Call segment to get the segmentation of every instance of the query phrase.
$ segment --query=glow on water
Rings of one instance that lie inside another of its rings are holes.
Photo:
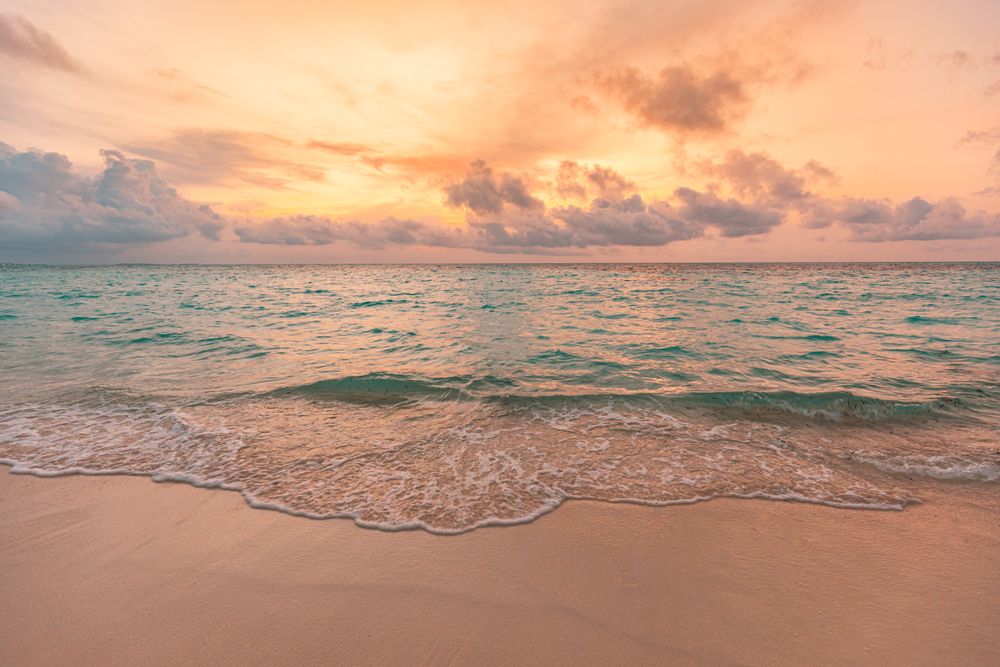
[[[37,473],[128,472],[241,490],[251,502],[317,517],[352,516],[365,525],[455,532],[486,524],[524,521],[573,497],[669,504],[719,496],[774,497],[853,507],[901,508],[920,499],[915,479],[986,485],[1000,478],[1000,264],[910,265],[269,266],[265,267],[130,266],[73,268],[6,266],[0,272],[0,459]]]

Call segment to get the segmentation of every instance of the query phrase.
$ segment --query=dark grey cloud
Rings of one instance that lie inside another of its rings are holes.
[[[0,54],[10,59],[31,65],[73,73],[81,73],[84,69],[59,43],[51,34],[35,26],[23,16],[9,13],[0,13]]]
[[[683,134],[717,134],[727,129],[733,121],[743,117],[749,109],[750,100],[745,81],[734,70],[722,67],[701,72],[689,64],[668,66],[654,76],[649,76],[633,68],[625,68],[597,75],[596,82],[599,88],[619,101],[627,111],[633,114],[645,125]]]
[[[462,181],[448,185],[445,189],[446,201],[452,207],[467,207],[474,212],[481,215],[490,214],[498,214],[508,207],[525,211],[539,210],[544,208],[542,201],[531,195],[523,179],[508,173],[503,173],[497,176],[483,160],[477,160],[472,163]]]
[[[50,245],[54,246],[144,244],[181,237],[196,232],[209,239],[217,239],[226,222],[208,207],[184,199],[159,176],[154,163],[146,160],[131,159],[116,150],[101,151],[105,164],[103,171],[94,177],[78,173],[65,155],[30,150],[21,152],[0,142],[0,243],[11,246]]]

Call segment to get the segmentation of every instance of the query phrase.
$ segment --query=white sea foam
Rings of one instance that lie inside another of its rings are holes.
[[[86,405],[24,405],[0,409],[0,453],[13,472],[50,476],[68,474],[130,474],[240,492],[251,506],[314,518],[348,517],[363,526],[391,530],[418,528],[449,535],[485,526],[528,522],[573,499],[664,505],[691,503],[718,497],[759,498],[816,503],[845,508],[902,509],[917,497],[891,480],[867,478],[855,464],[860,462],[878,471],[929,478],[986,481],[1000,480],[1000,470],[994,462],[943,456],[905,457],[892,451],[897,442],[868,427],[778,425],[751,421],[711,422],[712,414],[686,413],[683,420],[656,410],[603,403],[550,408],[487,408],[470,402],[448,406],[422,402],[392,407],[253,397],[176,409],[157,402]],[[842,453],[855,438],[869,443],[882,436],[886,450],[854,449],[849,456]]]
[[[854,452],[852,459],[863,462],[889,473],[933,478],[947,480],[965,480],[990,482],[1000,480],[1000,463],[985,461],[971,461],[945,455],[919,457],[902,455],[888,456],[867,452]]]

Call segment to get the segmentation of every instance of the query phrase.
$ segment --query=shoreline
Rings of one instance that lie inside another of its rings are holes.
[[[10,459],[0,458],[0,473],[44,479],[56,479],[70,477],[120,477],[146,480],[156,484],[179,484],[206,491],[219,491],[236,494],[248,509],[267,511],[316,522],[333,521],[346,521],[361,529],[390,533],[422,532],[441,537],[454,537],[486,529],[510,528],[530,524],[557,511],[569,503],[586,503],[620,505],[655,509],[694,505],[720,500],[745,500],[814,505],[835,509],[883,512],[901,512],[911,507],[925,503],[921,498],[911,498],[907,502],[896,505],[845,503],[820,500],[794,494],[771,496],[764,493],[743,495],[721,495],[703,496],[660,502],[625,498],[609,500],[585,497],[568,497],[531,515],[510,519],[495,519],[453,531],[437,529],[422,523],[389,526],[360,521],[355,514],[319,515],[293,509],[283,505],[258,500],[246,494],[242,488],[235,485],[207,483],[185,475],[163,475],[122,470],[94,471],[78,468],[52,471],[34,468]]]
[[[943,493],[900,512],[848,510],[795,502],[726,498],[680,506],[656,507],[574,500],[529,523],[441,537],[421,530],[362,530],[350,520],[306,521],[279,511],[257,512],[237,494],[119,475],[43,477],[11,472],[0,469],[0,653],[13,665],[52,664],[356,663],[361,664],[512,662],[522,663],[827,664],[995,664],[1000,661],[1000,499],[993,490]]]

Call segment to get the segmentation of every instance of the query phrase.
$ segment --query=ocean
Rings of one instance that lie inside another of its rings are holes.
[[[35,475],[128,474],[240,491],[250,504],[315,518],[348,517],[367,527],[458,533],[482,526],[526,522],[572,498],[668,505],[724,497],[782,499],[851,508],[899,510],[920,501],[927,483],[948,490],[977,486],[994,491],[1000,471],[1000,263],[969,264],[812,264],[183,266],[129,265],[94,267],[0,265],[0,461]]]

